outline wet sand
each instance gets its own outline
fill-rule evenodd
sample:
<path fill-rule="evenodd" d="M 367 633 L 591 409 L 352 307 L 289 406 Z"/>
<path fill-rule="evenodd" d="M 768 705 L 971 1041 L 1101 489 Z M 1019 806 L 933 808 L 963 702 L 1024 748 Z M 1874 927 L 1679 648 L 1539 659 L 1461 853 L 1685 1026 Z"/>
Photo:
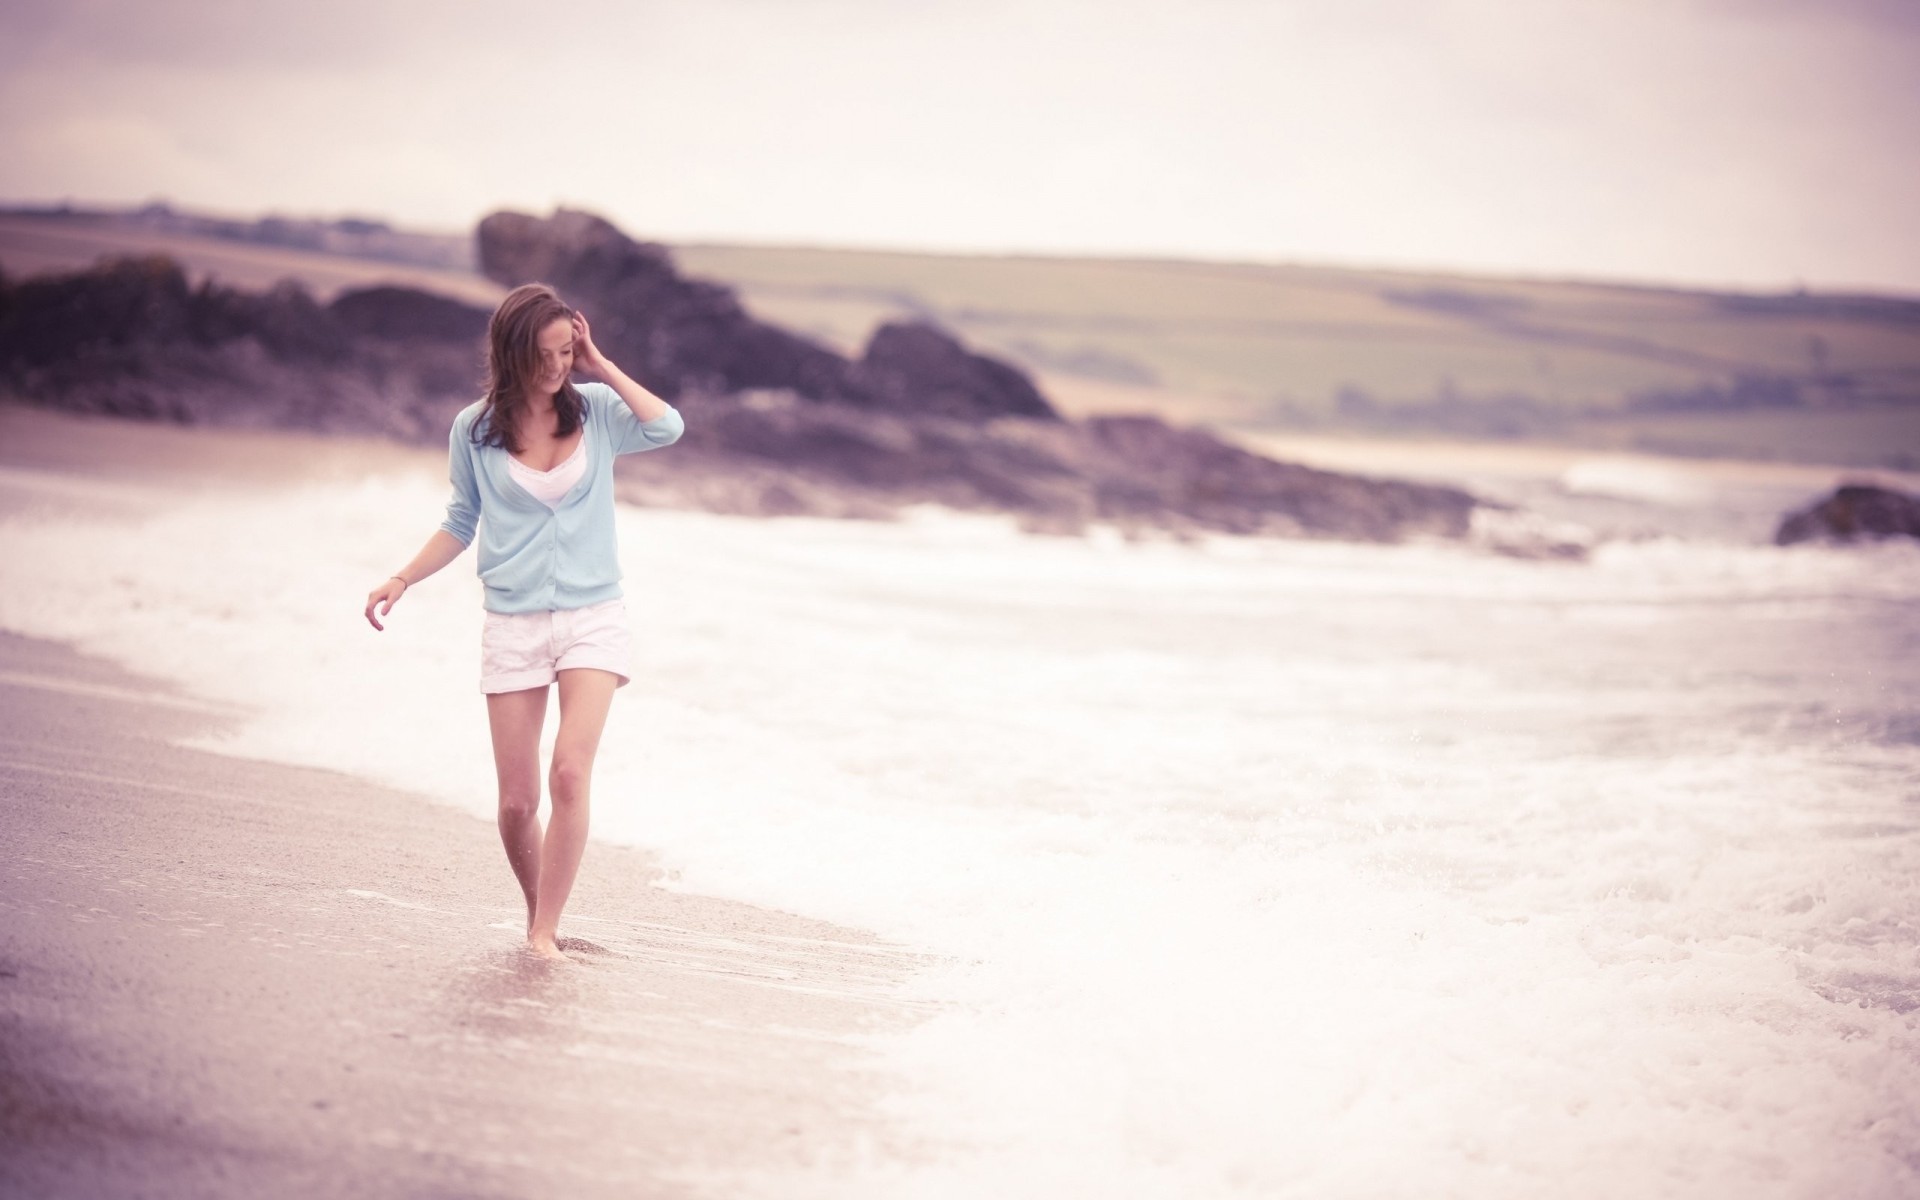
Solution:
<path fill-rule="evenodd" d="M 890 1142 L 870 1108 L 883 1085 L 852 1035 L 914 1019 L 892 991 L 914 962 L 863 934 L 788 915 L 661 890 L 645 852 L 592 845 L 562 935 L 585 939 L 568 965 L 543 964 L 519 949 L 524 910 L 490 823 L 342 775 L 225 757 L 172 744 L 232 717 L 56 645 L 0 633 L 0 789 L 5 808 L 0 930 L 0 1196 L 657 1196 L 724 1194 L 734 1172 L 781 1172 Z"/>

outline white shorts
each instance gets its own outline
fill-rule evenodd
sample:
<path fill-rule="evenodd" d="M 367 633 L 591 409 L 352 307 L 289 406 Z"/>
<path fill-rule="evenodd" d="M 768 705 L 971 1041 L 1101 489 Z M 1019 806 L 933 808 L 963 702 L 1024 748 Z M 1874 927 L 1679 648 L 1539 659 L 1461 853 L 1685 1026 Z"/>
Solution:
<path fill-rule="evenodd" d="M 574 668 L 593 668 L 616 674 L 619 687 L 630 682 L 631 638 L 623 599 L 616 599 L 576 609 L 512 614 L 484 613 L 480 691 L 491 694 L 541 687 L 556 682 L 558 671 Z"/>

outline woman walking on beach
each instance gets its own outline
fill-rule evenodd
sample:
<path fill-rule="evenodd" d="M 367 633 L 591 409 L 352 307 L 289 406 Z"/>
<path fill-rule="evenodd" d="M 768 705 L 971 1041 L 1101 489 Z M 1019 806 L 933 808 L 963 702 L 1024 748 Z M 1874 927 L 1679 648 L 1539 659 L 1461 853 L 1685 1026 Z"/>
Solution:
<path fill-rule="evenodd" d="M 615 543 L 612 469 L 614 456 L 669 445 L 680 437 L 684 424 L 677 410 L 629 378 L 594 346 L 587 321 L 543 284 L 527 284 L 508 294 L 490 319 L 487 394 L 455 417 L 449 439 L 451 497 L 445 521 L 407 565 L 369 593 L 365 615 L 375 630 L 408 588 L 452 562 L 478 535 L 477 566 L 485 591 L 480 689 L 486 696 L 499 791 L 498 825 L 510 864 L 526 897 L 528 946 L 535 954 L 558 958 L 557 925 L 576 876 L 588 833 L 590 773 L 614 691 L 629 681 L 630 649 Z M 539 747 L 550 686 L 558 684 L 560 720 L 546 781 L 552 810 L 544 831 L 538 816 L 541 794 Z M 596 380 L 576 387 L 569 379 L 574 371 Z"/>

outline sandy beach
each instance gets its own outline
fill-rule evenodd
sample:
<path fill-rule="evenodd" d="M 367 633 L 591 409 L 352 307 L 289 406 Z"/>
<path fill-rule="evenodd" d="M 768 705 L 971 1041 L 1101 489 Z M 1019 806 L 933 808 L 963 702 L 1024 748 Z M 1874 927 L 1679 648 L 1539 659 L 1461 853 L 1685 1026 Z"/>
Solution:
<path fill-rule="evenodd" d="M 664 1196 L 712 1193 L 701 1181 L 796 1168 L 889 1137 L 869 1110 L 878 1084 L 850 1036 L 909 1016 L 888 994 L 911 963 L 860 933 L 757 908 L 663 891 L 645 852 L 597 845 L 590 850 L 563 934 L 575 936 L 574 963 L 551 968 L 519 950 L 519 902 L 489 823 L 351 778 L 183 749 L 172 741 L 229 719 L 216 709 L 47 642 L 0 634 L 0 785 L 7 813 L 0 927 L 0 1193 L 12 1197 L 193 1196 Z"/>

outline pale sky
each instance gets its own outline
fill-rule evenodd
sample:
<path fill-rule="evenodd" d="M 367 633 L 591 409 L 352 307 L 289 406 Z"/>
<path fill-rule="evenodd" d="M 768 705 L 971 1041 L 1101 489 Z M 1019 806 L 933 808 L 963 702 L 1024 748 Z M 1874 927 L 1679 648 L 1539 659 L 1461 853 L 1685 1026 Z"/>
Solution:
<path fill-rule="evenodd" d="M 237 214 L 366 215 L 427 228 L 462 229 L 493 208 L 587 207 L 650 239 L 1252 259 L 1779 288 L 1795 285 L 1920 290 L 1920 0 L 1027 0 L 638 0 L 519 5 L 449 0 L 340 0 L 324 5 L 242 0 L 6 0 L 0 25 L 0 201 L 170 202 Z"/>

